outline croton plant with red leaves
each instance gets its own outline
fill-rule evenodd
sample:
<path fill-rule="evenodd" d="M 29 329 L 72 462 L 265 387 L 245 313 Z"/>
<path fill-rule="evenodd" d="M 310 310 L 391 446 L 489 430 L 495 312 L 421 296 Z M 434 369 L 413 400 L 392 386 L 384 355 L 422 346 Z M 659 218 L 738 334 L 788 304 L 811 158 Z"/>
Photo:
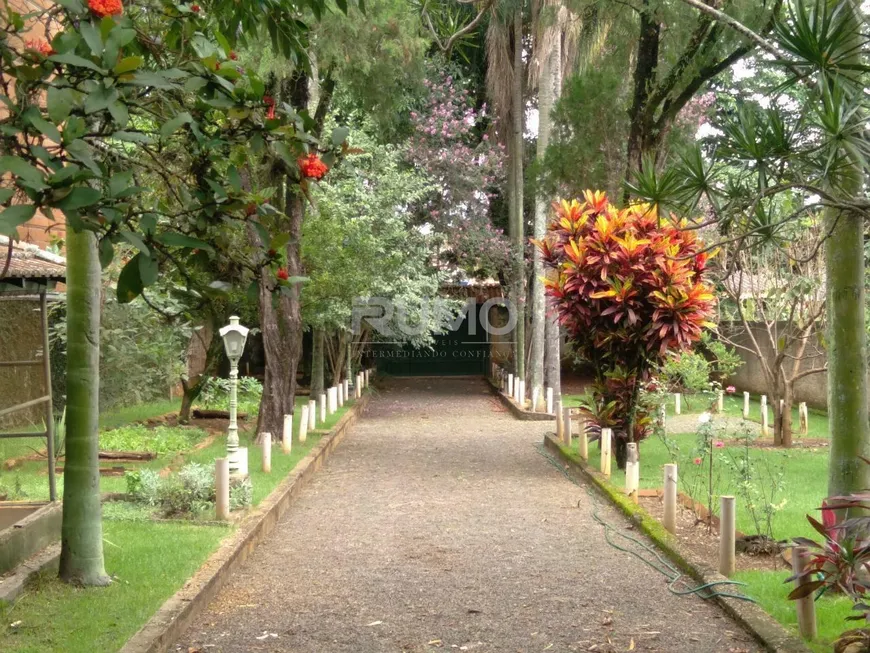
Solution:
<path fill-rule="evenodd" d="M 651 371 L 671 352 L 688 349 L 698 340 L 713 314 L 716 299 L 704 278 L 708 257 L 700 240 L 682 224 L 659 216 L 653 206 L 637 203 L 621 210 L 614 206 L 603 192 L 585 191 L 583 200 L 554 202 L 555 216 L 544 239 L 535 243 L 551 273 L 544 286 L 577 353 L 594 366 L 593 404 L 584 407 L 593 424 L 593 433 L 606 426 L 613 430 L 618 464 L 623 468 L 627 442 L 638 442 L 648 436 L 652 425 L 650 409 L 639 404 L 640 389 L 650 382 Z"/>

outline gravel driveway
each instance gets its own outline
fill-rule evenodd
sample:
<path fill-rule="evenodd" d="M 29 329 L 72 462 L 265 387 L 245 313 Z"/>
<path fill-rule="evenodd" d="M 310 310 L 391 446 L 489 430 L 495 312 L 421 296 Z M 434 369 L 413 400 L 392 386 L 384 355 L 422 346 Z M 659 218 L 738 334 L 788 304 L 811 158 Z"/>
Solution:
<path fill-rule="evenodd" d="M 607 546 L 601 528 L 591 519 L 592 504 L 584 489 L 571 483 L 540 454 L 537 446 L 551 423 L 514 421 L 479 379 L 402 379 L 391 381 L 272 533 L 177 644 L 180 651 L 283 651 L 319 653 L 411 652 L 449 650 L 486 652 L 579 651 L 743 652 L 760 650 L 750 637 L 713 605 L 693 596 L 678 597 L 668 592 L 664 578 L 633 557 Z M 601 514 L 609 522 L 627 527 L 628 523 L 608 506 Z"/>

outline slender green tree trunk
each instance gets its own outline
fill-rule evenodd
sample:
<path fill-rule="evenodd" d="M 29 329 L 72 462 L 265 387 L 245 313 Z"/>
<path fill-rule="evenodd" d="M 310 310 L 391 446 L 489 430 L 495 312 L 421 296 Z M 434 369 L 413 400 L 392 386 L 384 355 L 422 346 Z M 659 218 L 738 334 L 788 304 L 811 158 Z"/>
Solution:
<path fill-rule="evenodd" d="M 95 233 L 84 230 L 79 232 L 69 229 L 67 236 L 67 394 L 63 505 L 59 577 L 67 582 L 85 586 L 105 586 L 110 580 L 105 571 L 102 540 L 99 466 L 98 456 L 100 304 L 101 300 L 101 274 Z"/>
<path fill-rule="evenodd" d="M 539 60 L 538 95 L 538 109 L 537 160 L 542 166 L 550 139 L 551 125 L 551 114 L 554 103 L 555 87 L 557 75 L 556 70 L 560 64 L 560 26 L 555 24 L 545 28 L 541 37 L 542 49 L 536 54 Z M 539 399 L 544 400 L 546 333 L 546 302 L 543 283 L 544 273 L 542 256 L 538 248 L 534 248 L 531 309 L 532 313 L 530 369 L 530 386 L 534 395 L 536 388 Z M 545 237 L 549 203 L 548 199 L 538 188 L 535 193 L 534 238 L 539 241 Z"/>
<path fill-rule="evenodd" d="M 864 225 L 860 216 L 830 208 L 825 211 L 825 227 L 830 236 L 826 242 L 825 259 L 827 292 L 828 338 L 828 409 L 831 444 L 828 485 L 829 497 L 866 490 L 870 485 L 870 466 L 859 457 L 870 457 L 868 441 L 867 365 L 865 352 Z M 862 165 L 848 151 L 843 156 L 853 164 L 840 181 L 839 192 L 848 197 L 860 197 L 863 185 Z M 861 63 L 863 37 L 860 30 L 857 5 L 828 0 L 829 9 L 849 12 L 855 63 Z"/>
<path fill-rule="evenodd" d="M 310 394 L 313 399 L 317 399 L 324 391 L 324 329 L 321 327 L 315 327 L 313 335 L 312 360 L 312 365 L 310 389 Z"/>
<path fill-rule="evenodd" d="M 513 23 L 513 79 L 511 95 L 512 131 L 509 152 L 511 167 L 510 187 L 511 191 L 511 216 L 514 264 L 513 266 L 514 300 L 517 317 L 515 332 L 515 370 L 520 379 L 525 379 L 525 273 L 524 256 L 525 242 L 524 233 L 523 180 L 523 153 L 524 149 L 523 134 L 524 111 L 523 102 L 523 63 L 522 59 L 523 9 L 521 3 L 516 10 Z"/>

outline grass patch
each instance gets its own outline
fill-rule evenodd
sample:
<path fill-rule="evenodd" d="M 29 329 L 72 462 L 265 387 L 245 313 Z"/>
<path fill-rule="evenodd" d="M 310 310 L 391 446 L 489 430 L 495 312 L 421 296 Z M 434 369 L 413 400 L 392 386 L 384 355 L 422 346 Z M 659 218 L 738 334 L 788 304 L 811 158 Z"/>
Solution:
<path fill-rule="evenodd" d="M 796 635 L 798 635 L 797 620 L 794 603 L 786 598 L 792 587 L 783 583 L 790 573 L 785 571 L 777 572 L 743 571 L 735 574 L 732 578 L 748 584 L 741 590 L 755 600 L 772 616 Z M 849 626 L 845 618 L 855 614 L 851 607 L 851 602 L 845 597 L 827 595 L 816 601 L 816 612 L 818 632 L 818 638 L 807 646 L 819 653 L 829 653 L 832 649 L 834 640 L 844 631 L 860 625 Z"/>
<path fill-rule="evenodd" d="M 101 414 L 99 420 L 99 425 L 102 430 L 114 429 L 133 422 L 138 422 L 157 417 L 172 412 L 177 412 L 180 408 L 180 398 L 171 400 L 164 400 L 139 404 L 117 408 Z"/>
<path fill-rule="evenodd" d="M 161 426 L 154 428 L 149 428 L 141 424 L 135 424 L 101 432 L 99 438 L 101 451 L 124 451 L 151 452 L 159 454 L 164 454 L 187 450 L 209 435 L 203 430 L 195 428 Z"/>
<path fill-rule="evenodd" d="M 1 635 L 4 651 L 23 653 L 54 651 L 117 651 L 184 582 L 199 568 L 229 531 L 227 527 L 122 521 L 107 521 L 103 524 L 106 568 L 115 580 L 108 588 L 76 589 L 52 577 L 43 577 L 10 608 L 5 610 Z M 20 620 L 22 624 L 13 629 L 8 625 Z"/>

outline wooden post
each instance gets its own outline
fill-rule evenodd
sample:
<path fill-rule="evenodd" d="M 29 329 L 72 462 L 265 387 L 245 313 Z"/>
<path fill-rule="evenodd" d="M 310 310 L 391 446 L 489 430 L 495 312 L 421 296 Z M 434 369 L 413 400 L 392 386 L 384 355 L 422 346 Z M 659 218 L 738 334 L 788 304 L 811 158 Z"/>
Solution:
<path fill-rule="evenodd" d="M 720 539 L 719 554 L 719 570 L 722 575 L 729 577 L 736 571 L 735 547 L 736 511 L 734 496 L 722 496 L 720 500 L 720 522 L 719 535 Z"/>
<path fill-rule="evenodd" d="M 673 534 L 676 534 L 677 486 L 678 488 L 678 471 L 677 464 L 672 463 L 664 465 L 664 513 L 663 524 L 666 529 Z"/>
<path fill-rule="evenodd" d="M 215 479 L 216 501 L 216 520 L 227 521 L 230 517 L 229 496 L 229 487 L 230 483 L 229 464 L 228 457 L 215 459 Z"/>
<path fill-rule="evenodd" d="M 350 400 L 350 388 L 349 379 L 345 379 L 344 382 L 344 392 L 345 400 L 348 401 Z"/>
<path fill-rule="evenodd" d="M 717 412 L 720 414 L 724 413 L 724 392 L 719 389 L 717 399 Z"/>
<path fill-rule="evenodd" d="M 539 386 L 532 389 L 531 411 L 536 413 L 540 390 Z"/>
<path fill-rule="evenodd" d="M 762 414 L 764 412 L 767 406 L 767 397 L 766 395 L 762 395 L 760 399 L 760 405 Z"/>
<path fill-rule="evenodd" d="M 526 395 L 525 380 L 520 378 L 519 383 L 519 387 L 518 396 L 517 400 L 521 408 L 525 409 L 525 399 Z"/>
<path fill-rule="evenodd" d="M 612 436 L 612 430 L 609 428 L 601 428 L 601 444 L 600 467 L 602 473 L 609 479 L 611 475 L 611 458 Z"/>
<path fill-rule="evenodd" d="M 675 407 L 675 414 L 680 416 L 681 412 L 681 393 L 675 393 L 674 395 Z"/>
<path fill-rule="evenodd" d="M 800 432 L 803 436 L 808 434 L 808 408 L 806 402 L 801 402 L 799 405 L 799 412 Z"/>
<path fill-rule="evenodd" d="M 631 442 L 627 444 L 627 457 L 625 473 L 625 493 L 636 505 L 639 501 L 639 460 L 637 443 Z"/>
<path fill-rule="evenodd" d="M 328 414 L 331 415 L 336 412 L 337 408 L 337 387 L 334 386 L 328 389 Z"/>
<path fill-rule="evenodd" d="M 586 419 L 581 417 L 578 426 L 579 431 L 578 434 L 578 452 L 580 456 L 584 461 L 588 462 L 589 457 L 588 450 L 588 435 L 586 427 Z"/>
<path fill-rule="evenodd" d="M 239 447 L 237 451 L 238 469 L 237 475 L 243 478 L 249 476 L 248 455 L 248 447 Z"/>
<path fill-rule="evenodd" d="M 761 411 L 761 416 L 762 420 L 761 425 L 761 431 L 762 437 L 768 437 L 769 433 L 768 411 L 766 403 L 762 404 Z"/>
<path fill-rule="evenodd" d="M 507 385 L 508 390 L 507 394 L 512 397 L 515 395 L 514 388 L 514 376 L 511 372 L 508 375 L 508 387 Z"/>
<path fill-rule="evenodd" d="M 554 408 L 554 402 L 553 387 L 546 387 L 546 412 L 549 414 L 553 414 Z"/>
<path fill-rule="evenodd" d="M 336 386 L 337 402 L 338 407 L 342 407 L 344 404 L 344 382 L 338 382 L 340 383 Z"/>
<path fill-rule="evenodd" d="M 750 401 L 750 392 L 743 392 L 744 399 L 743 410 L 743 417 L 745 420 L 749 419 Z"/>
<path fill-rule="evenodd" d="M 319 402 L 320 422 L 325 422 L 327 414 L 327 397 L 326 393 L 321 393 L 319 398 Z"/>
<path fill-rule="evenodd" d="M 298 439 L 300 443 L 304 443 L 307 438 L 307 434 L 309 418 L 309 409 L 308 405 L 303 405 L 301 409 L 301 413 L 298 430 Z"/>
<path fill-rule="evenodd" d="M 562 421 L 563 429 L 562 431 L 563 435 L 563 441 L 566 446 L 570 447 L 572 438 L 572 431 L 571 408 L 567 407 L 563 409 L 563 417 Z"/>
<path fill-rule="evenodd" d="M 262 458 L 262 471 L 266 473 L 271 473 L 271 456 L 272 434 L 267 432 L 261 434 Z"/>
<path fill-rule="evenodd" d="M 800 634 L 806 639 L 810 641 L 816 638 L 817 632 L 816 623 L 815 606 L 813 592 L 805 597 L 795 601 Z M 792 558 L 793 574 L 801 573 L 805 568 L 809 561 L 809 555 L 805 547 L 792 547 Z M 807 576 L 795 580 L 796 586 L 800 586 L 813 581 L 812 577 Z"/>
<path fill-rule="evenodd" d="M 291 453 L 292 447 L 292 423 L 293 415 L 284 415 L 283 422 L 282 436 L 281 440 L 282 446 L 282 451 L 285 455 Z"/>
<path fill-rule="evenodd" d="M 309 412 L 308 410 L 308 429 L 313 431 L 316 427 L 316 418 L 317 406 L 316 401 L 310 400 L 308 403 Z M 291 434 L 292 437 L 292 431 Z"/>
<path fill-rule="evenodd" d="M 557 440 L 562 441 L 563 439 L 564 424 L 563 423 L 563 408 L 562 401 L 561 399 L 557 402 L 556 425 L 556 434 Z"/>

